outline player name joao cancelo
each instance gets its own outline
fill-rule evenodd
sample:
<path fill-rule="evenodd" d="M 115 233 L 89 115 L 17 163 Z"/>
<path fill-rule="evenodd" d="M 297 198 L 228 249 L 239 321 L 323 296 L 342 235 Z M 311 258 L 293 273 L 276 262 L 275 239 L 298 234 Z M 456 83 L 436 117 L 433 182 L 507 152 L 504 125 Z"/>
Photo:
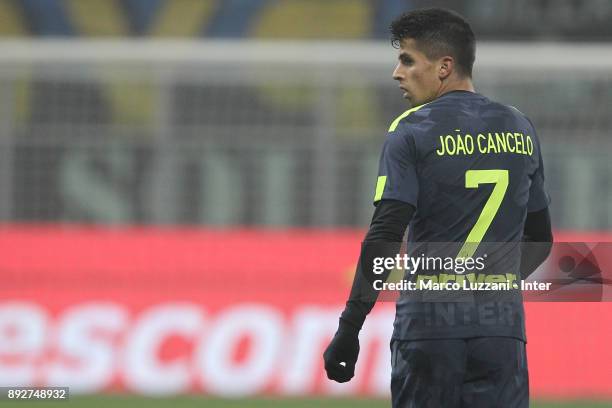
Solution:
<path fill-rule="evenodd" d="M 509 153 L 527 155 L 531 156 L 533 153 L 533 141 L 531 137 L 520 132 L 513 132 L 507 131 L 479 133 L 474 136 L 470 134 L 462 134 L 459 129 L 455 129 L 456 135 L 439 135 L 439 146 L 436 150 L 437 156 L 471 155 L 477 152 L 481 154 L 490 154 Z"/>

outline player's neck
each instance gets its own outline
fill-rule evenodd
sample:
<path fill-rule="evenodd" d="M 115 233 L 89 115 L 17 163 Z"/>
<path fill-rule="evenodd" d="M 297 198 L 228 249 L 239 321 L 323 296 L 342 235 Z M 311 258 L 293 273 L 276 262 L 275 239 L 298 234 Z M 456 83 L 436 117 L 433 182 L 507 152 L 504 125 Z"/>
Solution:
<path fill-rule="evenodd" d="M 440 89 L 438 93 L 438 97 L 450 92 L 455 91 L 461 91 L 476 92 L 472 82 L 470 78 L 462 78 L 460 79 L 455 79 L 446 81 L 441 83 Z"/>

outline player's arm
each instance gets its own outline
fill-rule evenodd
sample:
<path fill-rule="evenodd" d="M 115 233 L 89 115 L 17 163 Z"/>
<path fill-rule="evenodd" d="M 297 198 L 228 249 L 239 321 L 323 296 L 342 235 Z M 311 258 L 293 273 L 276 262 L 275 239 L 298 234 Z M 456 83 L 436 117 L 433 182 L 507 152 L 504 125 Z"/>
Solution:
<path fill-rule="evenodd" d="M 374 257 L 394 257 L 400 250 L 403 237 L 408 224 L 412 217 L 415 210 L 413 206 L 401 201 L 389 199 L 379 201 L 374 213 L 370 226 L 363 243 L 357 268 L 346 306 L 340 317 L 338 330 L 332 341 L 324 353 L 325 368 L 329 379 L 339 382 L 349 381 L 353 376 L 359 350 L 358 334 L 368 314 L 372 309 L 378 297 L 378 291 L 373 288 L 373 280 L 386 281 L 391 271 L 386 271 L 381 274 L 375 274 L 372 267 Z"/>
<path fill-rule="evenodd" d="M 348 324 L 359 330 L 362 326 L 367 314 L 371 311 L 378 296 L 378 291 L 373 288 L 374 279 L 386 281 L 390 272 L 386 271 L 381 274 L 375 274 L 372 269 L 373 259 L 379 257 L 394 257 L 399 252 L 405 231 L 415 210 L 412 205 L 396 200 L 381 200 L 377 206 L 369 229 L 364 240 L 357 269 L 350 294 L 344 310 L 340 318 L 341 324 Z"/>
<path fill-rule="evenodd" d="M 521 262 L 521 278 L 525 279 L 536 270 L 538 266 L 542 264 L 548 256 L 551 250 L 553 241 L 553 237 L 550 218 L 548 207 L 541 210 L 528 213 L 524 225 Z"/>
<path fill-rule="evenodd" d="M 549 209 L 548 210 L 551 200 L 545 188 L 545 183 L 544 168 L 540 143 L 536 137 L 538 156 L 538 166 L 531 178 L 531 184 L 529 192 L 529 199 L 527 205 L 527 216 L 524 225 L 521 262 L 521 278 L 525 279 L 536 270 L 538 266 L 542 264 L 548 256 L 552 247 L 553 239 Z M 534 128 L 533 133 L 535 137 L 536 133 Z"/>
<path fill-rule="evenodd" d="M 373 274 L 373 259 L 379 257 L 394 257 L 399 252 L 405 230 L 413 215 L 418 201 L 419 182 L 417 172 L 417 147 L 409 123 L 401 121 L 408 115 L 403 114 L 390 127 L 382 149 L 374 200 L 376 207 L 370 227 L 362 245 L 360 256 L 351 291 L 345 309 L 340 318 L 338 330 L 323 355 L 328 378 L 340 382 L 346 382 L 352 378 L 359 351 L 358 333 L 366 317 L 376 302 L 378 295 L 372 284 L 374 280 L 386 281 L 390 272 L 379 274 Z"/>

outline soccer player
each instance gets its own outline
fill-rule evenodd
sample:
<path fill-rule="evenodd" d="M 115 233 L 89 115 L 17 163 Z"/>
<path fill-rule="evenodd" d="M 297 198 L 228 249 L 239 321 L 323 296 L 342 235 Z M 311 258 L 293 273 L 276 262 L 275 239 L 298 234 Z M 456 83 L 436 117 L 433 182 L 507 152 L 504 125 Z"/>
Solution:
<path fill-rule="evenodd" d="M 475 91 L 472 82 L 472 69 L 475 58 L 475 37 L 469 24 L 458 14 L 444 9 L 435 8 L 412 11 L 402 15 L 391 24 L 392 44 L 400 51 L 393 77 L 412 107 L 392 122 L 382 149 L 374 202 L 376 206 L 371 224 L 363 243 L 360 259 L 349 298 L 341 315 L 338 330 L 323 355 L 327 376 L 338 383 L 352 379 L 359 351 L 358 334 L 378 295 L 371 282 L 376 279 L 386 280 L 390 271 L 375 276 L 372 271 L 372 259 L 378 256 L 394 256 L 400 248 L 405 230 L 409 225 L 408 252 L 415 255 L 432 243 L 456 243 L 455 259 L 483 256 L 484 247 L 494 259 L 485 269 L 511 274 L 516 271 L 519 282 L 545 260 L 553 244 L 539 139 L 530 120 L 516 108 L 493 101 Z M 392 363 L 391 390 L 393 407 L 529 407 L 528 376 L 525 348 L 524 314 L 520 290 L 505 294 L 486 292 L 471 295 L 471 301 L 452 302 L 418 301 L 402 292 L 397 302 L 393 336 L 391 340 Z M 405 279 L 414 279 L 420 272 L 410 271 Z M 529 246 L 528 241 L 545 244 Z M 486 243 L 502 243 L 499 248 Z"/>

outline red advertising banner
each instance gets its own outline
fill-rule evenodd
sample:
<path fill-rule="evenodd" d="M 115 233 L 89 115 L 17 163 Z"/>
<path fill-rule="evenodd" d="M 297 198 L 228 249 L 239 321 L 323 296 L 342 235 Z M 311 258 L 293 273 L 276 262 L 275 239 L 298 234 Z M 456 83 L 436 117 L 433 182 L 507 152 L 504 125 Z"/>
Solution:
<path fill-rule="evenodd" d="M 70 386 L 73 392 L 94 393 L 118 390 L 150 395 L 193 393 L 238 396 L 268 393 L 284 395 L 343 394 L 388 395 L 390 370 L 389 342 L 394 314 L 393 303 L 379 303 L 368 319 L 361 336 L 362 349 L 355 379 L 345 385 L 326 381 L 320 354 L 336 329 L 338 314 L 349 290 L 363 232 L 352 230 L 222 230 L 129 228 L 113 229 L 47 226 L 5 226 L 0 231 L 0 385 L 31 385 Z M 612 302 L 569 303 L 526 303 L 526 310 L 531 391 L 534 397 L 612 397 L 610 362 L 612 357 Z M 557 241 L 612 241 L 609 235 L 556 234 Z"/>

